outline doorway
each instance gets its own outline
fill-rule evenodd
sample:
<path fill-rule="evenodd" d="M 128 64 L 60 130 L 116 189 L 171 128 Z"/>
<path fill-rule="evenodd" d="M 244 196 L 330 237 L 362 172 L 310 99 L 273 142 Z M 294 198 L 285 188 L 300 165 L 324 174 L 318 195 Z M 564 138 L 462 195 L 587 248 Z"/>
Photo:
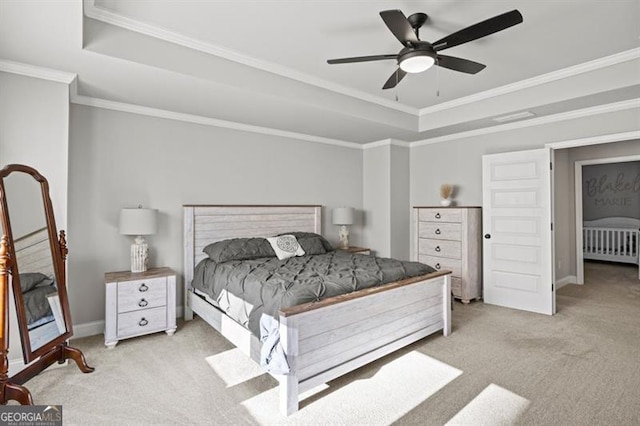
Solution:
<path fill-rule="evenodd" d="M 610 157 L 579 161 L 575 162 L 575 207 L 576 216 L 575 220 L 576 234 L 576 284 L 584 284 L 584 255 L 583 251 L 584 243 L 584 220 L 583 201 L 585 197 L 583 181 L 584 167 L 594 165 L 602 165 L 640 161 L 640 154 L 618 157 Z M 619 245 L 622 244 L 632 244 L 635 246 L 630 247 L 626 247 L 630 253 L 635 252 L 637 258 L 638 242 L 638 234 L 629 235 L 625 233 L 621 236 L 603 234 L 599 235 L 600 240 L 604 239 L 604 243 L 614 242 Z M 624 221 L 620 218 L 612 222 L 601 222 L 608 228 L 617 228 L 619 225 L 627 229 L 633 221 Z M 613 189 L 615 191 L 615 182 L 596 181 L 595 184 L 600 186 L 602 190 Z M 589 247 L 600 243 L 596 241 L 592 244 L 589 240 Z M 607 199 L 603 197 L 601 204 L 606 204 Z M 599 192 L 598 188 L 594 186 L 594 192 Z M 599 260 L 609 260 L 606 256 Z M 613 184 L 613 187 L 607 185 L 608 183 Z M 616 261 L 613 256 L 611 260 Z M 612 205 L 617 203 L 611 202 Z"/>

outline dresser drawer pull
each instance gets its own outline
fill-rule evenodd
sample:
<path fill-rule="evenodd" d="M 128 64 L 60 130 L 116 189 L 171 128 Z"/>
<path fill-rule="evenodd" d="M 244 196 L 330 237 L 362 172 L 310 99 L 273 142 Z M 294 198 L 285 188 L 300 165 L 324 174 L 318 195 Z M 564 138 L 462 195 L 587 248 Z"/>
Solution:
<path fill-rule="evenodd" d="M 139 288 L 139 292 L 144 292 L 148 291 L 149 287 L 144 283 L 142 283 Z"/>
<path fill-rule="evenodd" d="M 437 270 L 441 269 L 441 265 L 438 263 L 436 263 L 435 267 Z"/>
<path fill-rule="evenodd" d="M 148 301 L 143 298 L 144 299 L 142 299 L 138 302 L 138 306 L 142 307 L 146 307 L 149 303 Z"/>
<path fill-rule="evenodd" d="M 435 249 L 436 252 L 440 252 L 441 250 L 440 246 L 436 246 Z"/>
<path fill-rule="evenodd" d="M 435 216 L 436 219 L 440 219 L 441 217 L 440 213 L 436 213 Z"/>
<path fill-rule="evenodd" d="M 440 229 L 436 229 L 435 232 L 436 235 L 440 235 L 441 233 Z"/>
<path fill-rule="evenodd" d="M 144 317 L 138 322 L 139 326 L 143 327 L 147 325 L 148 323 L 148 319 L 147 321 Z"/>

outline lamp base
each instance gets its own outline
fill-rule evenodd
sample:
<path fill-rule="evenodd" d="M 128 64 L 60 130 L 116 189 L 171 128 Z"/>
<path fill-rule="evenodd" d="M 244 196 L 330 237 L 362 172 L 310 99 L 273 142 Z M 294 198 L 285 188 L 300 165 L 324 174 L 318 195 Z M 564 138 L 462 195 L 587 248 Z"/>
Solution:
<path fill-rule="evenodd" d="M 135 273 L 146 272 L 148 265 L 148 246 L 142 236 L 138 236 L 135 240 L 135 243 L 131 245 L 131 272 Z"/>
<path fill-rule="evenodd" d="M 349 240 L 348 242 L 349 234 L 349 230 L 347 226 L 346 225 L 342 225 L 339 231 L 340 245 L 338 246 L 342 249 L 348 249 L 349 247 Z"/>

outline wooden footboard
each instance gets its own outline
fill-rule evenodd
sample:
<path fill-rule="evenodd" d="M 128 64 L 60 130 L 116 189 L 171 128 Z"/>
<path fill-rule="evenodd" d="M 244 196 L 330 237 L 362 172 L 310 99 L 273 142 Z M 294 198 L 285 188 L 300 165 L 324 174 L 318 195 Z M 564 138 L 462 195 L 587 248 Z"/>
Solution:
<path fill-rule="evenodd" d="M 450 276 L 448 272 L 439 272 L 425 276 L 404 280 L 384 286 L 360 291 L 282 310 L 280 314 L 280 338 L 292 372 L 288 375 L 275 377 L 280 381 L 280 410 L 286 416 L 298 410 L 299 394 L 343 375 L 437 331 L 442 330 L 445 336 L 451 332 L 450 289 Z"/>

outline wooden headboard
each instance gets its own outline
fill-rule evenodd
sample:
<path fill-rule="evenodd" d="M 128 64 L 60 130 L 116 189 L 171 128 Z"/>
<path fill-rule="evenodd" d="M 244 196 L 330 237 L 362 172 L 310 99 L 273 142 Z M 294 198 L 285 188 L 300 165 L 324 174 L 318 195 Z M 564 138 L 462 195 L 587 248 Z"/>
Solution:
<path fill-rule="evenodd" d="M 14 241 L 14 246 L 16 253 L 16 260 L 20 273 L 35 272 L 40 272 L 48 276 L 53 278 L 54 274 L 51 249 L 49 238 L 48 229 L 45 227 L 19 238 Z"/>
<path fill-rule="evenodd" d="M 232 238 L 247 237 L 266 237 L 276 235 L 281 233 L 297 231 L 321 233 L 321 206 L 317 205 L 183 205 L 184 238 L 184 270 L 185 288 L 189 289 L 196 264 L 206 256 L 202 251 L 205 246 L 214 242 Z"/>

